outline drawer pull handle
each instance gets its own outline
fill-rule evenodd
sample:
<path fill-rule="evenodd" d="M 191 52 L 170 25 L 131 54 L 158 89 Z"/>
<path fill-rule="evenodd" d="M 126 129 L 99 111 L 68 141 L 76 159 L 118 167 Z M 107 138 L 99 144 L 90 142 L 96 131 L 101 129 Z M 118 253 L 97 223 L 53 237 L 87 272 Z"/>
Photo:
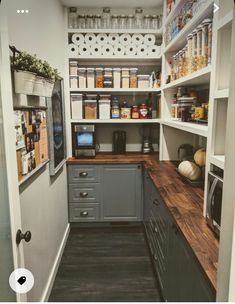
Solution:
<path fill-rule="evenodd" d="M 80 197 L 87 197 L 88 195 L 88 193 L 86 192 L 81 192 L 80 195 Z"/>
<path fill-rule="evenodd" d="M 82 211 L 84 212 L 80 212 L 80 215 L 83 217 L 87 217 L 88 216 L 88 212 L 86 211 Z"/>
<path fill-rule="evenodd" d="M 160 204 L 160 202 L 156 199 L 154 199 L 153 204 L 157 206 L 161 205 Z"/>
<path fill-rule="evenodd" d="M 154 260 L 158 261 L 157 254 L 154 254 L 153 256 Z"/>
<path fill-rule="evenodd" d="M 86 172 L 80 172 L 80 177 L 87 177 L 88 175 L 88 173 Z"/>
<path fill-rule="evenodd" d="M 157 227 L 155 225 L 154 230 L 154 232 L 157 233 L 159 232 Z"/>

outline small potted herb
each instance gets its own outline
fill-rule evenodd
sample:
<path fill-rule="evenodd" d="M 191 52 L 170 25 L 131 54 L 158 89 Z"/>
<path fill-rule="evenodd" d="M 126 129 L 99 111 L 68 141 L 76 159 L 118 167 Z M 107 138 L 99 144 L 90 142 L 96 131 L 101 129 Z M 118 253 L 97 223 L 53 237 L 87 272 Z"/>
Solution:
<path fill-rule="evenodd" d="M 51 97 L 52 95 L 53 90 L 55 81 L 59 79 L 60 78 L 57 70 L 52 68 L 47 61 L 44 61 L 43 66 L 44 84 L 45 89 L 46 97 Z"/>

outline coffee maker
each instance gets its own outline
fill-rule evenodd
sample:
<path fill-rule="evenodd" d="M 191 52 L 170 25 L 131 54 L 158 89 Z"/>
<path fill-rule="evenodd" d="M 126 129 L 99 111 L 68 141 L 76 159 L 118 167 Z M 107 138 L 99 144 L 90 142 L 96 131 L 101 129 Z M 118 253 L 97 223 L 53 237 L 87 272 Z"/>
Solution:
<path fill-rule="evenodd" d="M 154 152 L 154 150 L 152 144 L 152 127 L 150 126 L 151 127 L 147 126 L 144 126 L 142 130 L 143 141 L 142 144 L 142 153 L 145 154 L 150 154 Z"/>

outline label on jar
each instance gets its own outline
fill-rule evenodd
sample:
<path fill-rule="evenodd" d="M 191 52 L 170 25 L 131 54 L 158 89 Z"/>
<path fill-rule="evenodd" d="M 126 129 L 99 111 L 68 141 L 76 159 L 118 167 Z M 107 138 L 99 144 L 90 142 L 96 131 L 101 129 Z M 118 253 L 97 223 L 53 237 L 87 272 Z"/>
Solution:
<path fill-rule="evenodd" d="M 148 109 L 147 108 L 143 108 L 139 110 L 140 112 L 141 119 L 142 118 L 147 118 L 148 113 Z"/>
<path fill-rule="evenodd" d="M 112 118 L 118 119 L 119 117 L 120 119 L 120 113 L 119 109 L 112 109 Z"/>

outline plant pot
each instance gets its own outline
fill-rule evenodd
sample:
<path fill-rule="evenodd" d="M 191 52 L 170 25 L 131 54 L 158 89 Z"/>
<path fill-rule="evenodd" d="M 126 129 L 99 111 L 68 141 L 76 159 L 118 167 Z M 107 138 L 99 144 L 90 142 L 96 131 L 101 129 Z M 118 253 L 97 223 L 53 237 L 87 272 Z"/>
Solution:
<path fill-rule="evenodd" d="M 39 96 L 43 96 L 44 98 L 45 94 L 44 83 L 44 78 L 39 76 L 36 76 L 36 78 L 33 91 L 33 95 Z"/>
<path fill-rule="evenodd" d="M 54 82 L 47 79 L 44 79 L 44 80 L 45 96 L 50 98 L 51 96 L 52 98 L 52 95 L 54 87 Z"/>
<path fill-rule="evenodd" d="M 14 74 L 14 81 L 15 93 L 28 95 L 32 95 L 36 78 L 36 75 L 33 73 L 26 71 L 20 71 L 22 70 L 16 71 L 15 69 Z"/>

